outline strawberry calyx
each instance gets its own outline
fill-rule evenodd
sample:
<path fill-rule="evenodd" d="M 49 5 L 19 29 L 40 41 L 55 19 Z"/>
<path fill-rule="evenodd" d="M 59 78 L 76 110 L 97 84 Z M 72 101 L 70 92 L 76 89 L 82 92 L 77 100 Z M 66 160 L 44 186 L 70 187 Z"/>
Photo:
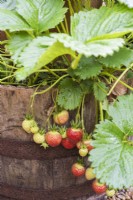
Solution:
<path fill-rule="evenodd" d="M 49 147 L 49 145 L 45 142 L 43 142 L 40 146 L 44 148 L 45 149 Z"/>
<path fill-rule="evenodd" d="M 26 114 L 25 119 L 29 120 L 33 120 L 34 119 L 32 115 L 30 114 Z"/>
<path fill-rule="evenodd" d="M 63 126 L 59 128 L 58 129 L 59 133 L 61 134 L 62 138 L 66 138 L 67 136 L 66 132 L 66 128 L 67 127 Z"/>
<path fill-rule="evenodd" d="M 75 129 L 81 129 L 82 125 L 81 121 L 80 120 L 76 121 L 72 120 L 71 123 L 70 123 L 72 128 Z"/>
<path fill-rule="evenodd" d="M 77 163 L 83 166 L 84 166 L 84 162 L 83 158 L 79 157 L 77 159 Z"/>
<path fill-rule="evenodd" d="M 40 135 L 44 135 L 45 133 L 45 128 L 44 130 L 43 128 L 38 131 L 38 132 Z"/>
<path fill-rule="evenodd" d="M 54 124 L 50 126 L 49 125 L 48 130 L 55 132 L 53 131 L 59 131 L 59 127 L 56 125 Z"/>

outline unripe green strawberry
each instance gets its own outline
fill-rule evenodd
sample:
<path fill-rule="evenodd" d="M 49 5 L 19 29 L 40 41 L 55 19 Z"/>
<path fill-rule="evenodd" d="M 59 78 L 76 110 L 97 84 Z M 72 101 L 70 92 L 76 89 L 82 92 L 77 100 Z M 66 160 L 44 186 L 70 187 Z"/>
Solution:
<path fill-rule="evenodd" d="M 87 168 L 85 174 L 85 176 L 87 180 L 91 180 L 95 178 L 96 176 L 93 171 L 93 168 Z"/>
<path fill-rule="evenodd" d="M 83 147 L 84 148 L 79 149 L 79 154 L 81 157 L 85 157 L 88 153 L 88 149 Z"/>
<path fill-rule="evenodd" d="M 45 139 L 45 135 L 44 134 L 40 134 L 39 131 L 37 134 L 36 132 L 33 136 L 33 139 L 35 143 L 40 144 L 44 143 Z"/>
<path fill-rule="evenodd" d="M 106 195 L 109 197 L 113 197 L 115 194 L 116 193 L 114 189 L 109 190 L 111 189 L 107 189 L 106 191 Z"/>
<path fill-rule="evenodd" d="M 22 123 L 22 127 L 27 133 L 31 133 L 31 126 L 32 128 L 35 122 L 33 119 L 27 120 L 29 119 L 25 119 Z"/>
<path fill-rule="evenodd" d="M 39 129 L 39 127 L 37 126 L 32 126 L 34 127 L 31 127 L 30 131 L 32 131 L 30 132 L 34 134 L 38 133 Z"/>

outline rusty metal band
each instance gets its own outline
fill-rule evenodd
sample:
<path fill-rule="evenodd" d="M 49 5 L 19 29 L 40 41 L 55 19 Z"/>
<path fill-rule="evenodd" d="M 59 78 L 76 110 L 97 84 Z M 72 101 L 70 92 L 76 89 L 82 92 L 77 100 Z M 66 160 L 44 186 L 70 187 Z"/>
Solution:
<path fill-rule="evenodd" d="M 46 190 L 26 189 L 20 188 L 2 184 L 0 186 L 0 194 L 1 196 L 17 200 L 68 200 L 72 198 L 87 197 L 94 195 L 94 193 L 92 190 L 91 186 L 91 182 L 90 181 L 80 185 L 75 185 L 70 187 L 62 188 L 55 190 L 56 189 L 50 190 Z M 95 197 L 95 200 L 103 200 L 104 198 L 100 196 L 99 197 Z"/>
<path fill-rule="evenodd" d="M 57 147 L 44 149 L 45 148 L 41 147 L 33 142 L 28 142 L 20 141 L 5 139 L 0 139 L 0 155 L 12 158 L 22 159 L 37 160 L 50 160 L 58 158 L 62 158 L 75 156 L 78 155 L 78 151 L 76 148 L 69 150 L 66 149 L 61 146 Z"/>

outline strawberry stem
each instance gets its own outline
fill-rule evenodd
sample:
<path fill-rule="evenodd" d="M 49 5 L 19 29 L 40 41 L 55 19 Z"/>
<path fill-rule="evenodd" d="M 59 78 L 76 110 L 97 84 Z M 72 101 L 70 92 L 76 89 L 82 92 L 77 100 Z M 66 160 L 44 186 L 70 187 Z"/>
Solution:
<path fill-rule="evenodd" d="M 84 110 L 85 96 L 87 95 L 84 95 L 82 101 L 81 114 L 81 118 L 83 133 L 85 131 L 84 118 Z"/>

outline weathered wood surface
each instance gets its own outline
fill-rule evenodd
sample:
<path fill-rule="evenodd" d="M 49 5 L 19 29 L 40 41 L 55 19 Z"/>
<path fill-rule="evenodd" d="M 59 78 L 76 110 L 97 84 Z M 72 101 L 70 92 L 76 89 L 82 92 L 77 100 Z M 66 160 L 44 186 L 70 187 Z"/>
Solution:
<path fill-rule="evenodd" d="M 30 98 L 34 91 L 33 89 L 27 89 L 23 87 L 5 86 L 0 85 L 0 138 L 4 138 L 13 139 L 20 141 L 21 140 L 26 141 L 30 141 L 32 140 L 32 136 L 28 134 L 27 134 L 22 130 L 21 125 L 24 118 L 30 106 Z M 40 124 L 38 125 L 44 126 L 45 123 L 48 116 L 48 111 L 53 105 L 52 99 L 51 96 L 51 92 L 42 95 L 38 95 L 36 96 L 33 108 L 35 116 L 36 121 Z M 85 115 L 87 115 L 87 117 L 85 117 L 86 127 L 88 132 L 90 132 L 93 130 L 95 122 L 95 110 L 94 97 L 90 95 L 86 103 L 85 109 Z"/>
<path fill-rule="evenodd" d="M 1 172 L 0 181 L 2 185 L 4 185 L 0 191 L 0 195 L 8 197 L 15 198 L 19 200 L 19 196 L 22 196 L 24 200 L 28 200 L 33 199 L 33 197 L 38 190 L 41 190 L 41 194 L 46 195 L 49 200 L 69 199 L 83 197 L 87 199 L 90 196 L 92 196 L 93 192 L 89 181 L 87 184 L 84 177 L 79 178 L 75 178 L 71 173 L 71 167 L 74 162 L 76 162 L 78 153 L 77 154 L 77 149 L 70 150 L 66 150 L 62 147 L 52 148 L 45 150 L 32 142 L 32 135 L 28 134 L 22 130 L 21 124 L 23 119 L 25 115 L 29 109 L 30 103 L 30 97 L 33 93 L 35 89 L 30 89 L 21 87 L 5 86 L 0 86 L 0 156 L 0 166 Z M 48 111 L 53 105 L 51 96 L 51 92 L 43 95 L 36 96 L 33 108 L 34 109 L 35 117 L 39 125 L 44 125 L 46 120 L 48 116 Z M 95 120 L 95 108 L 94 99 L 91 95 L 87 97 L 85 105 L 85 116 L 87 115 L 86 125 L 89 133 L 94 128 Z M 50 195 L 55 191 L 56 197 Z M 62 192 L 66 195 L 61 197 Z M 12 189 L 7 186 L 13 187 Z M 10 192 L 14 190 L 14 193 Z M 28 192 L 26 195 L 26 191 Z"/>
<path fill-rule="evenodd" d="M 76 198 L 72 198 L 67 200 L 105 200 L 104 195 L 98 195 L 100 196 L 95 195 L 92 197 L 87 198 L 89 197 L 87 196 Z M 3 197 L 4 196 L 0 196 L 0 200 L 15 200 L 15 199 Z M 43 200 L 46 200 L 44 197 Z M 36 199 L 35 198 L 35 200 L 36 200 Z M 37 198 L 37 200 L 38 200 L 38 199 Z M 58 200 L 58 199 L 57 198 L 57 200 Z"/>
<path fill-rule="evenodd" d="M 91 6 L 94 8 L 99 8 L 102 4 L 102 0 L 91 0 Z"/>

